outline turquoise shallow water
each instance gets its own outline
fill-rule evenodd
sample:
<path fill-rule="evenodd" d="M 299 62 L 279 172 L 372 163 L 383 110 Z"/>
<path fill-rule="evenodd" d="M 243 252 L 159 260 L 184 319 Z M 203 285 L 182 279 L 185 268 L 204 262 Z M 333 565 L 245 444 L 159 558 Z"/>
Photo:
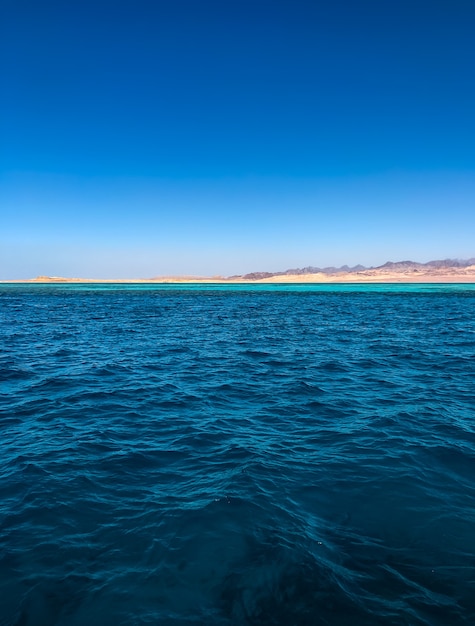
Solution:
<path fill-rule="evenodd" d="M 14 285 L 0 285 L 0 625 L 236 624 L 435 625 L 475 623 L 475 291 L 474 285 L 233 285 Z"/>

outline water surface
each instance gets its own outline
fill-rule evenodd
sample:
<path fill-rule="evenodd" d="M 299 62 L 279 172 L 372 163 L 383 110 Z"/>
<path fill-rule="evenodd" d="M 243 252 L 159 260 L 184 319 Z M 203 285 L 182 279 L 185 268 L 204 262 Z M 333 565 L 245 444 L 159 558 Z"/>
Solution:
<path fill-rule="evenodd" d="M 14 285 L 0 285 L 0 625 L 238 624 L 434 625 L 475 624 L 475 432 L 475 285 L 446 285 Z"/>

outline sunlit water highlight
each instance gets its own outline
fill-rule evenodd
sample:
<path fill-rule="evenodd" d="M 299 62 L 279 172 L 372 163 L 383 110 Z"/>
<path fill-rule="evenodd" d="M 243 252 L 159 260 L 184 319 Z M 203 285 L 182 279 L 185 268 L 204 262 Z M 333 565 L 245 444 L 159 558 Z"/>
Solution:
<path fill-rule="evenodd" d="M 5 626 L 157 624 L 264 625 L 449 625 L 475 623 L 475 288 L 470 285 L 283 285 L 243 286 L 71 285 L 2 285 L 0 289 L 0 624 Z"/>

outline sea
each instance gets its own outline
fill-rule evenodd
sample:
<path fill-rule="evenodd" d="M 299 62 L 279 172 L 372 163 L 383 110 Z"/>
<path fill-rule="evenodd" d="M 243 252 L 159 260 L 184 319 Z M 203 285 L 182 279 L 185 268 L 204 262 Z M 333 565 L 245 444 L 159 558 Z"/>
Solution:
<path fill-rule="evenodd" d="M 2 284 L 0 290 L 0 626 L 240 625 L 435 626 L 475 625 L 475 285 L 247 284 L 75 284 Z"/>

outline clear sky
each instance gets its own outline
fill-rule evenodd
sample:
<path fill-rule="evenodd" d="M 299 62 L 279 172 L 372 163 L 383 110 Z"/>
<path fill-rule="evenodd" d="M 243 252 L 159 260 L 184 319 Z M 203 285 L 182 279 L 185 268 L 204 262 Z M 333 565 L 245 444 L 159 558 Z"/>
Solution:
<path fill-rule="evenodd" d="M 93 0 L 2 0 L 0 7 L 0 279 L 33 277 L 40 274 L 93 277 L 147 277 L 172 274 L 210 275 L 283 270 L 294 267 L 356 264 L 377 265 L 391 260 L 475 257 L 475 2 L 471 0 L 268 0 Z"/>

